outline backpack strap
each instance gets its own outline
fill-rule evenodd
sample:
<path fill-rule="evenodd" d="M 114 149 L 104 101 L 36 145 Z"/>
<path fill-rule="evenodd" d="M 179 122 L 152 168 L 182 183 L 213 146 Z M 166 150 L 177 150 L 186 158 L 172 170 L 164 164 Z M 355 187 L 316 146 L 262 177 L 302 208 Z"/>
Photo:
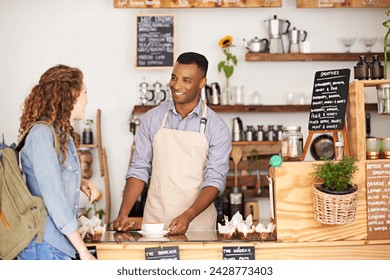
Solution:
<path fill-rule="evenodd" d="M 47 211 L 46 207 L 43 202 L 43 198 L 42 201 L 43 207 L 41 207 L 41 211 L 43 212 L 43 217 L 45 217 L 41 219 L 39 224 L 38 231 L 36 237 L 36 242 L 40 244 L 41 243 L 43 242 L 44 234 L 46 223 Z"/>
<path fill-rule="evenodd" d="M 21 136 L 19 141 L 15 148 L 16 151 L 20 152 L 20 151 L 24 145 L 25 141 L 26 138 L 30 130 L 34 125 L 39 124 L 43 124 L 48 125 L 51 129 L 53 133 L 54 143 L 54 147 L 58 157 L 60 154 L 60 145 L 58 137 L 54 128 L 51 124 L 45 121 L 38 121 L 29 125 Z M 47 211 L 46 207 L 43 202 L 43 200 L 41 200 L 42 205 L 41 210 L 44 214 L 43 215 L 44 218 L 41 219 L 38 230 L 36 238 L 36 242 L 38 243 L 42 243 L 44 237 L 44 233 L 46 222 Z"/>
<path fill-rule="evenodd" d="M 24 146 L 25 140 L 30 130 L 34 125 L 39 124 L 44 124 L 48 126 L 52 129 L 54 141 L 54 147 L 58 157 L 60 154 L 60 145 L 59 141 L 58 136 L 53 126 L 49 123 L 45 121 L 38 121 L 33 123 L 32 123 L 29 125 L 21 136 L 18 143 L 15 148 L 15 150 L 19 152 L 22 148 Z"/>

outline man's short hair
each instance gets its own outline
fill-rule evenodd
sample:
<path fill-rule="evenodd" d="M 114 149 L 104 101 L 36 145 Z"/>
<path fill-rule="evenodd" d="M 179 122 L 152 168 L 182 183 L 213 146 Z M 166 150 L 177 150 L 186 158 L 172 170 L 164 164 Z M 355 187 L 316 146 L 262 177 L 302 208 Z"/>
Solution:
<path fill-rule="evenodd" d="M 178 57 L 176 62 L 182 64 L 196 64 L 198 68 L 200 68 L 204 73 L 204 77 L 206 77 L 208 68 L 208 61 L 205 56 L 204 56 L 201 54 L 193 52 L 186 52 L 184 53 L 183 53 Z"/>

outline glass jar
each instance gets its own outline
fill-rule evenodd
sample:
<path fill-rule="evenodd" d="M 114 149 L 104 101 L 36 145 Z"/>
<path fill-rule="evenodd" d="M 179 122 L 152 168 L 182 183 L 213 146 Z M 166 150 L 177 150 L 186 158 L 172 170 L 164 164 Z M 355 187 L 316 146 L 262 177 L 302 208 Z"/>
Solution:
<path fill-rule="evenodd" d="M 303 150 L 303 136 L 301 132 L 301 127 L 299 126 L 284 126 L 283 128 L 282 139 L 282 157 L 283 161 L 300 161 L 302 160 Z"/>
<path fill-rule="evenodd" d="M 383 79 L 384 75 L 383 71 L 383 67 L 381 64 L 381 63 L 378 58 L 378 55 L 373 55 L 373 59 L 370 65 L 371 65 L 371 79 Z"/>
<path fill-rule="evenodd" d="M 344 157 L 344 143 L 342 142 L 335 142 L 335 160 L 337 160 L 338 161 L 343 159 Z"/>
<path fill-rule="evenodd" d="M 369 66 L 364 55 L 362 55 L 359 57 L 359 61 L 355 67 L 354 65 L 354 75 L 355 79 L 362 80 L 369 79 Z"/>
<path fill-rule="evenodd" d="M 377 86 L 377 98 L 378 114 L 390 114 L 390 84 L 381 84 Z"/>

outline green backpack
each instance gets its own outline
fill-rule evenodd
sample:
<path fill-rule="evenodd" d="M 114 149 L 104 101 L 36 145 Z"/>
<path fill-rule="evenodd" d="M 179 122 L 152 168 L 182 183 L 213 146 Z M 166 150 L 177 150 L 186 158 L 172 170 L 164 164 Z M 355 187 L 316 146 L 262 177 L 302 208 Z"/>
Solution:
<path fill-rule="evenodd" d="M 26 131 L 22 136 L 16 148 L 15 145 L 8 146 L 0 142 L 0 258 L 6 260 L 14 259 L 31 241 L 36 235 L 38 244 L 42 242 L 47 214 L 47 211 L 42 198 L 30 194 L 21 172 L 18 159 L 18 153 L 22 147 L 26 136 L 33 125 L 40 123 L 50 126 L 54 135 L 54 146 L 58 156 L 60 152 L 60 145 L 54 129 L 49 123 L 42 121 L 38 121 L 29 126 Z"/>

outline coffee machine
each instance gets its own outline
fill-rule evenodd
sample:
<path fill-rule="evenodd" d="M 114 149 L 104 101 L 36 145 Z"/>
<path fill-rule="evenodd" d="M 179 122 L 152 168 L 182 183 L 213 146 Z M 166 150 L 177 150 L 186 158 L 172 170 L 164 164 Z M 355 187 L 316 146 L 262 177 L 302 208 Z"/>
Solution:
<path fill-rule="evenodd" d="M 284 53 L 284 50 L 282 36 L 283 34 L 287 34 L 289 32 L 290 22 L 287 20 L 278 19 L 276 15 L 271 19 L 267 20 L 264 21 L 264 22 L 268 32 L 269 38 L 269 52 L 272 53 Z M 284 26 L 286 26 L 285 30 L 283 32 Z"/>

